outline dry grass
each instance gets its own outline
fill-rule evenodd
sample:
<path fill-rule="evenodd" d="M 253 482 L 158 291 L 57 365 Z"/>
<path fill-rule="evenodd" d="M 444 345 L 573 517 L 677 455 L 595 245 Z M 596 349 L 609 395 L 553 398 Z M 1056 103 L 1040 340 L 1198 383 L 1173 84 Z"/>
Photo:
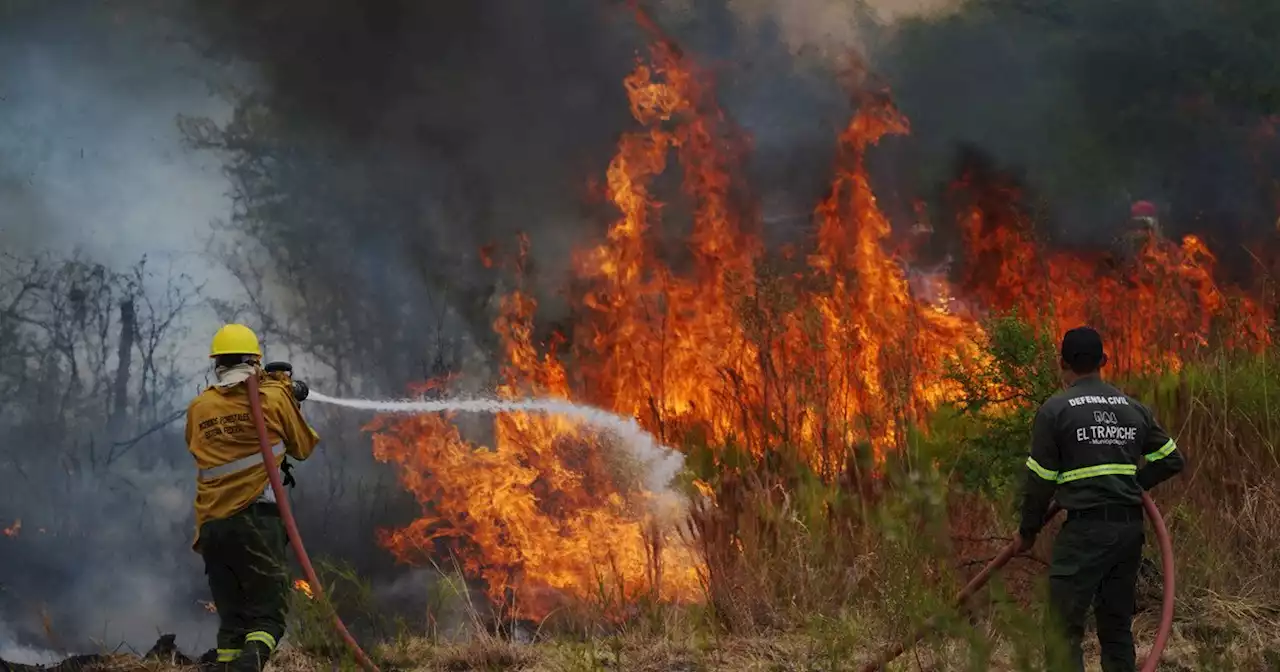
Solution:
<path fill-rule="evenodd" d="M 1187 456 L 1188 468 L 1177 484 L 1159 489 L 1155 495 L 1168 520 L 1175 547 L 1179 591 L 1178 616 L 1184 637 L 1200 646 L 1199 669 L 1213 669 L 1216 660 L 1239 660 L 1241 652 L 1280 651 L 1280 583 L 1275 572 L 1280 563 L 1280 395 L 1275 356 L 1266 355 L 1234 360 L 1223 358 L 1181 375 L 1146 385 L 1144 396 L 1155 400 L 1155 407 Z M 1272 666 L 1252 669 L 1280 669 L 1280 661 Z"/>
<path fill-rule="evenodd" d="M 899 633 L 866 632 L 866 615 L 855 621 L 815 622 L 794 631 L 758 636 L 738 636 L 693 629 L 681 616 L 673 615 L 669 622 L 680 627 L 664 632 L 645 631 L 577 641 L 561 637 L 525 644 L 484 633 L 471 633 L 470 640 L 444 643 L 421 637 L 408 637 L 376 646 L 371 653 L 385 672 L 452 672 L 477 671 L 566 672 L 803 672 L 854 670 Z M 1160 669 L 1178 672 L 1197 670 L 1280 670 L 1280 631 L 1253 631 L 1254 638 L 1223 639 L 1185 622 L 1176 627 Z M 939 637 L 924 642 L 889 667 L 889 672 L 985 670 L 1007 672 L 1041 669 L 1020 662 L 1019 642 L 1003 634 L 996 620 L 986 620 L 976 625 L 977 639 Z M 110 655 L 83 666 L 64 666 L 64 672 L 197 672 L 195 667 L 184 668 L 125 655 Z M 355 669 L 321 656 L 313 656 L 287 644 L 270 662 L 269 672 L 332 672 Z M 1153 614 L 1143 614 L 1135 625 L 1139 642 L 1151 642 L 1155 623 Z M 1235 622 L 1251 613 L 1223 613 L 1222 622 Z M 1096 660 L 1096 644 L 1090 640 L 1085 647 L 1091 660 Z M 1223 603 L 1224 611 L 1239 607 Z M 1096 663 L 1086 669 L 1098 670 Z"/>
<path fill-rule="evenodd" d="M 416 633 L 376 646 L 374 654 L 386 670 L 664 671 L 849 670 L 929 617 L 942 616 L 944 633 L 906 654 L 891 670 L 1037 670 L 1043 561 L 1019 560 L 1002 576 L 1002 591 L 987 591 L 973 606 L 973 619 L 962 618 L 947 604 L 952 593 L 1006 542 L 1013 520 L 997 501 L 957 490 L 949 476 L 910 456 L 880 478 L 865 478 L 855 468 L 833 482 L 818 479 L 795 463 L 722 470 L 711 479 L 715 505 L 696 510 L 691 521 L 707 565 L 705 606 L 635 605 L 631 621 L 602 623 L 573 619 L 544 623 L 534 644 L 493 635 L 487 619 L 463 595 L 465 582 L 455 581 L 458 595 L 441 597 L 459 614 L 463 632 L 454 638 Z M 1150 402 L 1189 458 L 1188 472 L 1156 493 L 1175 539 L 1179 593 L 1175 630 L 1161 670 L 1280 670 L 1280 510 L 1280 386 L 1271 381 L 1270 362 L 1220 363 L 1176 377 L 1150 381 L 1129 390 Z M 308 672 L 335 667 L 326 656 L 306 654 L 329 646 L 320 639 L 318 648 L 283 650 L 271 667 L 282 672 Z M 1154 603 L 1136 620 L 1137 641 L 1149 645 L 1155 633 Z M 1051 530 L 1035 552 L 1043 559 L 1052 540 Z M 583 615 L 612 613 L 584 604 Z M 298 647 L 308 638 L 290 636 Z"/>
<path fill-rule="evenodd" d="M 527 669 L 536 664 L 541 656 L 537 648 L 487 634 L 483 634 L 465 643 L 451 644 L 434 644 L 428 640 L 411 638 L 394 644 L 380 646 L 375 653 L 385 666 L 400 670 L 498 670 Z"/>
<path fill-rule="evenodd" d="M 812 634 L 798 633 L 756 637 L 728 636 L 706 640 L 626 636 L 582 642 L 552 641 L 526 645 L 494 638 L 481 638 L 465 644 L 434 644 L 421 638 L 379 648 L 377 655 L 384 669 L 408 672 L 447 672 L 508 670 L 526 672 L 586 672 L 622 670 L 642 672 L 812 672 L 856 669 L 886 641 L 862 641 L 839 657 L 832 657 L 828 641 Z M 1237 643 L 1213 654 L 1183 627 L 1177 627 L 1164 656 L 1161 669 L 1175 671 L 1208 670 L 1276 670 L 1280 660 L 1274 633 L 1270 654 L 1266 647 Z M 973 648 L 959 639 L 930 642 L 908 653 L 890 667 L 889 671 L 955 671 L 979 669 L 1001 672 L 1040 669 L 1019 664 L 1014 645 L 996 635 L 983 667 L 973 667 Z M 318 672 L 332 670 L 331 662 L 285 651 L 270 666 L 276 672 Z M 1137 631 L 1140 641 L 1150 642 L 1152 631 L 1140 624 Z M 1088 657 L 1096 662 L 1096 645 L 1090 641 L 1086 647 Z M 1089 663 L 1087 670 L 1099 670 L 1097 663 Z M 1147 652 L 1140 646 L 1140 659 Z"/>

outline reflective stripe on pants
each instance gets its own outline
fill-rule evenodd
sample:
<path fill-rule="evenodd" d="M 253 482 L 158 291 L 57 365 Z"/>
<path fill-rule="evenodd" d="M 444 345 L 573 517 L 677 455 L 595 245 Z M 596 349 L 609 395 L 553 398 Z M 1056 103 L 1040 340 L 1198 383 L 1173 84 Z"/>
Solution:
<path fill-rule="evenodd" d="M 277 641 L 275 637 L 269 633 L 264 631 L 254 631 L 247 634 L 245 638 L 245 643 L 258 642 L 266 645 L 273 652 L 277 645 Z"/>

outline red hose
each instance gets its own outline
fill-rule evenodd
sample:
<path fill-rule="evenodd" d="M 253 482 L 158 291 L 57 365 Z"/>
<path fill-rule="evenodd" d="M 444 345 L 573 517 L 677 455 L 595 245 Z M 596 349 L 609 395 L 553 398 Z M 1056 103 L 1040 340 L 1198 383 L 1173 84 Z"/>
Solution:
<path fill-rule="evenodd" d="M 316 599 L 321 600 L 333 613 L 333 625 L 365 672 L 380 672 L 376 666 L 361 648 L 324 595 L 322 586 L 317 577 L 304 546 L 283 485 L 279 468 L 273 455 L 267 433 L 259 392 L 260 388 L 258 377 L 254 375 L 247 379 L 251 412 L 259 439 L 260 449 L 273 491 L 292 546 Z"/>
<path fill-rule="evenodd" d="M 1154 672 L 1168 641 L 1172 629 L 1175 593 L 1175 570 L 1171 538 L 1162 515 L 1149 495 L 1143 492 L 1143 506 L 1154 528 L 1161 554 L 1163 579 L 1163 590 L 1161 619 L 1153 646 L 1142 666 L 1142 672 Z"/>
<path fill-rule="evenodd" d="M 1152 649 L 1141 668 L 1142 672 L 1154 672 L 1168 640 L 1172 626 L 1175 590 L 1173 554 L 1171 540 L 1165 523 L 1159 511 L 1149 496 L 1143 492 L 1143 506 L 1154 527 L 1161 553 L 1164 585 L 1161 620 Z M 963 608 L 966 601 L 1019 552 L 1019 541 L 1011 543 L 960 591 L 953 600 L 958 608 Z M 861 668 L 862 672 L 874 672 L 881 669 L 923 638 L 933 629 L 935 623 L 932 619 L 909 639 L 889 647 L 873 660 Z M 1046 520 L 1050 520 L 1062 510 L 1054 503 L 1046 515 Z"/>

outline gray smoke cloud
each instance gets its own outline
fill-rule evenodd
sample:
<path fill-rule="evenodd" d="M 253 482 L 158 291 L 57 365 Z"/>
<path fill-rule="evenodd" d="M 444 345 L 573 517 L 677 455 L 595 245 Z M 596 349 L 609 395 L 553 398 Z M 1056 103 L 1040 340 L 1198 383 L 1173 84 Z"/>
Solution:
<path fill-rule="evenodd" d="M 229 214 L 228 186 L 217 158 L 185 150 L 173 119 L 180 113 L 226 119 L 230 113 L 231 103 L 216 92 L 219 79 L 228 76 L 182 42 L 179 27 L 125 3 L 54 3 L 11 17 L 0 30 L 0 62 L 6 63 L 2 87 L 4 115 L 0 127 L 0 183 L 7 205 L 17 204 L 4 219 L 0 233 L 7 249 L 81 251 L 98 261 L 119 267 L 133 264 L 141 254 L 164 255 L 180 261 L 202 280 L 218 277 L 217 267 L 202 260 L 211 221 Z"/>
<path fill-rule="evenodd" d="M 228 186 L 218 158 L 186 150 L 173 119 L 182 112 L 226 119 L 232 106 L 217 90 L 227 76 L 226 69 L 203 58 L 184 41 L 184 32 L 142 3 L 59 2 L 11 5 L 0 23 L 0 145 L 0 250 L 19 258 L 78 258 L 122 273 L 147 256 L 152 296 L 162 294 L 169 278 L 186 273 L 210 296 L 233 296 L 237 288 L 217 263 L 203 254 L 212 221 L 229 216 Z M 177 633 L 184 647 L 210 646 L 215 619 L 196 604 L 203 578 L 198 556 L 190 552 L 192 482 L 180 431 L 162 430 L 106 471 L 88 470 L 89 454 L 114 438 L 94 430 L 84 443 L 39 446 L 69 433 L 44 431 L 27 423 L 3 427 L 0 528 L 22 519 L 24 528 L 14 537 L 0 539 L 0 659 L 38 664 L 59 653 L 113 650 L 122 643 L 145 651 L 160 631 Z M 182 318 L 201 337 L 177 344 L 179 374 L 197 385 L 204 362 L 197 356 L 212 315 L 195 307 Z M 4 399 L 11 409 L 26 408 L 30 399 Z"/>
<path fill-rule="evenodd" d="M 826 59 L 840 61 L 849 57 L 851 52 L 866 52 L 865 33 L 869 19 L 890 23 L 902 18 L 936 14 L 947 10 L 958 4 L 957 0 L 870 0 L 864 3 L 841 0 L 727 0 L 726 4 L 743 22 L 745 27 L 755 30 L 766 24 L 777 28 L 785 44 L 797 53 L 811 50 Z M 870 11 L 868 16 L 863 7 Z"/>

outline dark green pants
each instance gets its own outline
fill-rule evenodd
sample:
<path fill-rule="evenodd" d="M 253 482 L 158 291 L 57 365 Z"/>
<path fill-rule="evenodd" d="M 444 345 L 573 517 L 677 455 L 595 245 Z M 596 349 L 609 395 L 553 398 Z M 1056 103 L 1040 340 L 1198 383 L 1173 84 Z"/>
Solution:
<path fill-rule="evenodd" d="M 1083 671 L 1082 642 L 1089 608 L 1094 608 L 1103 672 L 1129 672 L 1136 669 L 1134 642 L 1131 628 L 1135 605 L 1136 580 L 1141 562 L 1145 528 L 1140 518 L 1123 522 L 1075 518 L 1065 522 L 1056 540 L 1050 572 L 1051 634 L 1048 649 L 1051 670 Z"/>
<path fill-rule="evenodd" d="M 284 635 L 290 584 L 286 554 L 287 534 L 278 510 L 274 505 L 256 504 L 226 519 L 210 521 L 201 526 L 199 548 L 205 563 L 205 570 L 220 621 L 217 644 L 220 661 L 229 662 L 246 649 L 269 654 Z"/>

